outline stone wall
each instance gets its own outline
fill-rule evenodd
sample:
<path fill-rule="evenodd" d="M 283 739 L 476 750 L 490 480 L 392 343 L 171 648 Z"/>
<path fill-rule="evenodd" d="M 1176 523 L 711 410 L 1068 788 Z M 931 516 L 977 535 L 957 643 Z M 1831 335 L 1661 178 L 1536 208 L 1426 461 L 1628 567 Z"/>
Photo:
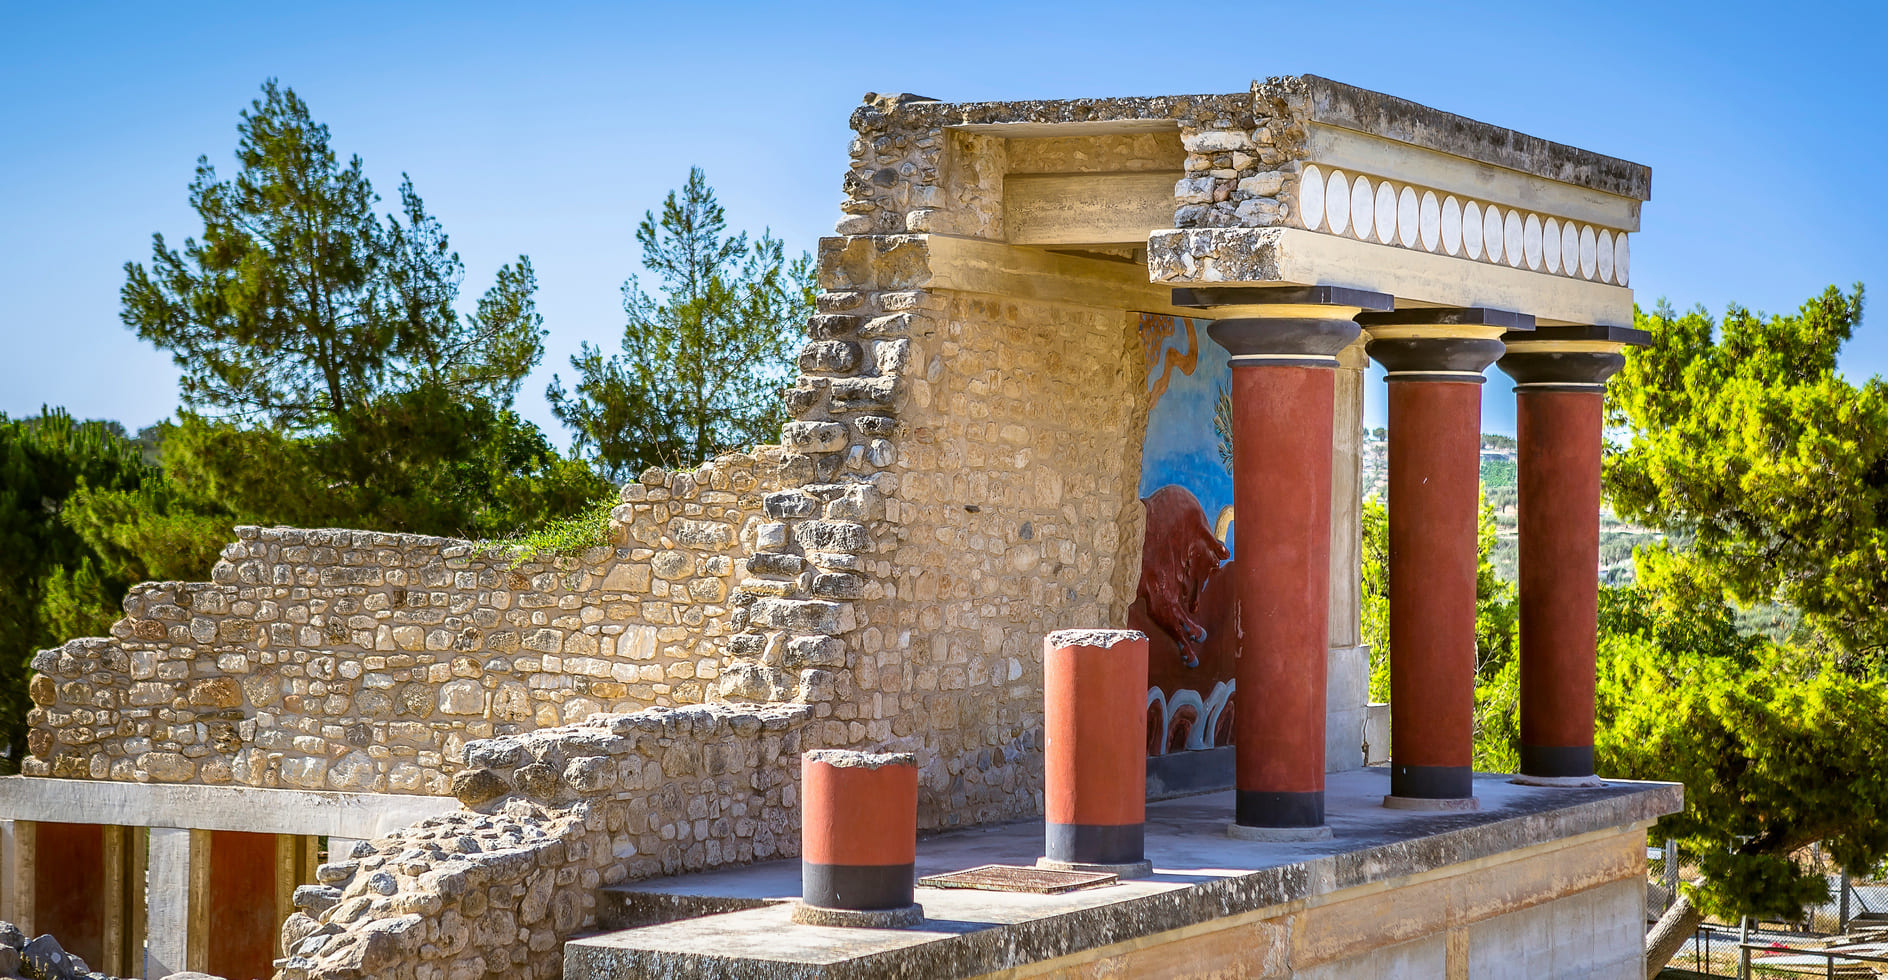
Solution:
<path fill-rule="evenodd" d="M 725 456 L 690 472 L 651 472 L 623 489 L 612 523 L 614 543 L 570 557 L 519 563 L 511 553 L 453 539 L 356 531 L 242 527 L 207 583 L 148 583 L 132 588 L 110 638 L 79 639 L 34 657 L 27 775 L 444 795 L 467 741 L 565 724 L 599 712 L 701 702 L 712 696 L 734 610 L 729 601 L 740 543 L 754 538 L 762 496 L 778 473 L 778 450 L 755 456 Z"/>
<path fill-rule="evenodd" d="M 454 792 L 469 809 L 434 817 L 384 838 L 357 843 L 350 855 L 317 868 L 318 883 L 297 890 L 298 911 L 282 927 L 286 961 L 278 980 L 522 980 L 562 976 L 563 941 L 596 925 L 597 890 L 621 881 L 798 854 L 797 799 L 804 706 L 781 706 L 752 710 L 699 706 L 595 717 L 573 725 L 469 743 L 466 768 L 453 779 Z"/>

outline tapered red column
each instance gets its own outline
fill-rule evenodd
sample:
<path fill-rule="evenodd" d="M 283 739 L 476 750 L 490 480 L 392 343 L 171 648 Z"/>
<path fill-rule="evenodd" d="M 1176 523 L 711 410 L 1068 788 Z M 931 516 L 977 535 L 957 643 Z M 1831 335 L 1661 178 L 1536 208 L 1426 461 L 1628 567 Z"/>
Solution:
<path fill-rule="evenodd" d="M 1532 328 L 1532 318 L 1487 309 L 1422 309 L 1361 316 L 1371 338 L 1367 351 L 1386 368 L 1389 393 L 1389 555 L 1392 742 L 1391 782 L 1385 806 L 1420 809 L 1474 809 L 1472 757 L 1479 479 L 1480 405 L 1484 369 L 1501 354 L 1503 330 Z"/>
<path fill-rule="evenodd" d="M 1050 868 L 1107 871 L 1125 877 L 1142 877 L 1152 872 L 1144 853 L 1147 752 L 1141 723 L 1146 708 L 1148 641 L 1146 634 L 1130 630 L 1066 630 L 1050 633 L 1044 640 L 1044 755 L 1045 856 L 1037 864 Z"/>
<path fill-rule="evenodd" d="M 1229 833 L 1247 839 L 1326 837 L 1324 802 L 1326 682 L 1329 631 L 1332 443 L 1336 354 L 1357 337 L 1356 313 L 1390 306 L 1388 295 L 1330 287 L 1259 287 L 1176 291 L 1176 304 L 1210 306 L 1216 318 L 1208 334 L 1232 354 L 1231 410 L 1235 516 L 1234 541 L 1241 640 L 1234 694 L 1236 813 Z"/>
<path fill-rule="evenodd" d="M 1520 775 L 1523 781 L 1577 785 L 1595 783 L 1593 745 L 1596 668 L 1599 524 L 1604 383 L 1623 363 L 1622 347 L 1648 338 L 1642 331 L 1597 327 L 1559 327 L 1511 337 L 1499 367 L 1516 380 L 1517 405 L 1520 640 Z"/>
<path fill-rule="evenodd" d="M 873 754 L 841 750 L 812 750 L 802 756 L 802 901 L 791 911 L 793 921 L 806 924 L 888 928 L 912 925 L 922 920 L 922 909 L 913 902 L 916 822 L 917 772 L 913 754 Z"/>

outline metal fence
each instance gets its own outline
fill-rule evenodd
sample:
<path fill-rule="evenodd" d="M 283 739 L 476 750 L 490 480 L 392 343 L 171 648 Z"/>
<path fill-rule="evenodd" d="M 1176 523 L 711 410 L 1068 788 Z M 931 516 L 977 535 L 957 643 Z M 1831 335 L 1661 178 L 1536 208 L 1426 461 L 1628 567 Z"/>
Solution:
<path fill-rule="evenodd" d="M 1847 874 L 1828 874 L 1830 900 L 1807 909 L 1801 918 L 1793 921 L 1729 923 L 1707 921 L 1666 965 L 1665 978 L 1690 978 L 1871 977 L 1888 976 L 1888 884 L 1853 881 Z M 1645 912 L 1648 928 L 1671 906 L 1684 882 L 1697 879 L 1696 868 L 1685 864 L 1674 842 L 1667 841 L 1663 847 L 1648 848 Z M 1826 867 L 1819 852 L 1803 856 Z"/>

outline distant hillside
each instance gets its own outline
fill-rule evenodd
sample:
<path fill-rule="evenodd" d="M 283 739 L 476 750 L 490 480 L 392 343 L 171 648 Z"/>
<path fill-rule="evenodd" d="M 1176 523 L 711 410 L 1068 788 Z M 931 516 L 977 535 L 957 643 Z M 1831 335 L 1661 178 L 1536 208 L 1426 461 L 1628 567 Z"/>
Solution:
<path fill-rule="evenodd" d="M 1517 544 L 1516 444 L 1512 437 L 1485 432 L 1482 437 L 1481 477 L 1488 502 L 1494 507 L 1498 538 L 1492 561 L 1498 574 L 1511 582 L 1516 578 Z M 1602 581 L 1615 586 L 1633 581 L 1632 549 L 1635 545 L 1658 540 L 1658 533 L 1618 520 L 1607 507 L 1601 511 L 1600 563 L 1596 571 Z M 1385 429 L 1365 429 L 1361 451 L 1362 497 L 1387 499 L 1387 443 Z"/>

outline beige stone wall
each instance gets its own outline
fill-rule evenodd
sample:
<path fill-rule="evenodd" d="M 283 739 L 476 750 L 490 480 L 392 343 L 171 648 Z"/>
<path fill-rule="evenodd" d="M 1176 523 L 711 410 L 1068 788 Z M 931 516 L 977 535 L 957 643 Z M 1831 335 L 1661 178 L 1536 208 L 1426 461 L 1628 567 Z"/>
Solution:
<path fill-rule="evenodd" d="M 1042 637 L 1055 629 L 1122 625 L 1138 578 L 1142 520 L 1137 488 L 1146 406 L 1138 341 L 1123 311 L 939 291 L 913 337 L 914 372 L 900 413 L 909 435 L 894 467 L 898 490 L 887 502 L 888 537 L 897 550 L 883 599 L 862 604 L 854 685 L 878 713 L 864 734 L 920 758 L 923 826 L 986 821 L 1036 812 L 1041 804 Z"/>
<path fill-rule="evenodd" d="M 566 558 L 518 563 L 509 553 L 451 539 L 356 531 L 242 527 L 207 583 L 149 583 L 133 588 L 111 638 L 79 639 L 34 657 L 27 775 L 443 795 L 468 741 L 569 723 L 598 712 L 700 702 L 711 696 L 730 624 L 738 542 L 753 539 L 762 493 L 770 487 L 774 458 L 728 456 L 693 471 L 652 473 L 623 489 L 613 526 L 616 543 Z"/>
<path fill-rule="evenodd" d="M 1263 909 L 1002 972 L 1003 980 L 1227 977 L 1320 980 L 1355 977 L 1482 980 L 1511 977 L 1586 977 L 1637 980 L 1643 976 L 1644 824 L 1582 835 L 1393 881 L 1337 890 L 1310 901 Z"/>
<path fill-rule="evenodd" d="M 435 817 L 356 847 L 317 869 L 318 884 L 295 891 L 298 912 L 283 925 L 283 980 L 434 980 L 487 977 L 526 980 L 562 976 L 562 942 L 597 923 L 598 890 L 605 884 L 798 854 L 797 797 L 804 707 L 780 706 L 755 710 L 698 706 L 609 716 L 531 734 L 471 742 L 465 751 L 472 767 L 457 774 L 452 788 L 468 809 Z"/>

